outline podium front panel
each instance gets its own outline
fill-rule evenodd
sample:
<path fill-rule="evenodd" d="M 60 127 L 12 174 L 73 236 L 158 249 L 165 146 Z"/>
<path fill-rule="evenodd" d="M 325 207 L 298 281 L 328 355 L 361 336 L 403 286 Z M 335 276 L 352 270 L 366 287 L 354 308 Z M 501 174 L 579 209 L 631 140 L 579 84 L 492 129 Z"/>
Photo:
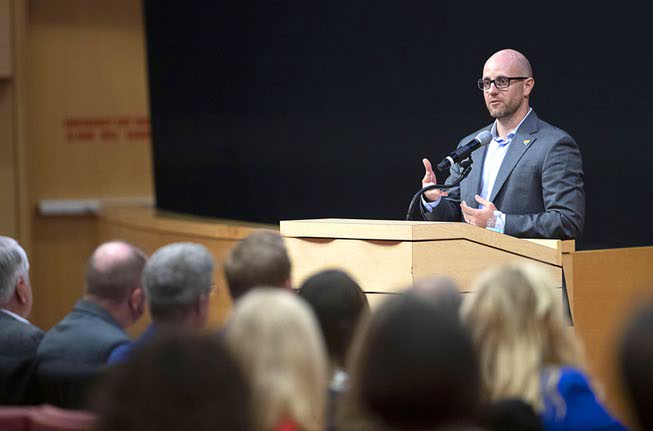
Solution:
<path fill-rule="evenodd" d="M 539 267 L 548 272 L 556 288 L 562 288 L 562 268 L 558 266 L 525 257 L 471 241 L 462 239 L 463 240 L 433 241 L 423 241 L 413 242 L 413 274 L 414 280 L 430 276 L 445 276 L 454 280 L 462 292 L 469 292 L 473 290 L 473 285 L 478 276 L 485 271 L 502 264 L 515 263 L 528 263 Z"/>
<path fill-rule="evenodd" d="M 293 265 L 292 276 L 292 286 L 298 288 L 309 276 L 326 269 L 341 269 L 350 274 L 360 285 L 365 292 L 387 293 L 396 292 L 411 285 L 413 279 L 411 271 L 413 251 L 411 242 L 316 238 L 284 238 Z"/>

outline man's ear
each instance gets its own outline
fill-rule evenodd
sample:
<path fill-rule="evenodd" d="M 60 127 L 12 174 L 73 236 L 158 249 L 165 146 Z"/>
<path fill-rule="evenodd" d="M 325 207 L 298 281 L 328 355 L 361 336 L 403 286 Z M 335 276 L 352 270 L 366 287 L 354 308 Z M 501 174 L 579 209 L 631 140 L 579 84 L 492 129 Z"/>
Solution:
<path fill-rule="evenodd" d="M 144 307 L 145 301 L 143 289 L 140 287 L 136 287 L 138 288 L 133 289 L 130 295 L 129 300 L 129 306 L 133 313 L 139 316 L 144 312 Z"/>
<path fill-rule="evenodd" d="M 285 280 L 281 287 L 288 289 L 292 289 L 292 283 L 290 277 L 289 278 Z"/>
<path fill-rule="evenodd" d="M 531 77 L 524 80 L 524 96 L 528 97 L 534 88 L 535 82 L 534 78 Z"/>
<path fill-rule="evenodd" d="M 23 305 L 28 303 L 29 299 L 29 290 L 30 288 L 27 283 L 24 276 L 20 275 L 16 282 L 15 295 L 18 303 Z"/>

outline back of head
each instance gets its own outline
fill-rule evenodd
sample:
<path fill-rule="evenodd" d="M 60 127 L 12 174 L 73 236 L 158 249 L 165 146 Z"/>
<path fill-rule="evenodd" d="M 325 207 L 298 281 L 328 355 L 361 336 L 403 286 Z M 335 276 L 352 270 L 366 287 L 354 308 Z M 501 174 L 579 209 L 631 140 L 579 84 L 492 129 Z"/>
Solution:
<path fill-rule="evenodd" d="M 125 241 L 112 241 L 101 244 L 94 252 L 87 263 L 85 276 L 86 288 L 86 293 L 99 298 L 120 302 L 126 299 L 133 288 L 140 286 L 142 272 L 147 259 L 146 255 L 139 249 Z"/>
<path fill-rule="evenodd" d="M 560 299 L 554 295 L 552 282 L 547 273 L 537 267 L 528 265 L 505 265 L 486 272 L 476 283 L 476 294 L 463 304 L 462 315 L 469 328 L 480 355 L 481 372 L 485 394 L 489 400 L 494 401 L 506 398 L 522 398 L 539 410 L 543 407 L 540 386 L 541 372 L 548 367 L 556 368 L 562 366 L 582 366 L 579 347 L 571 333 L 565 329 L 562 316 Z"/>
<path fill-rule="evenodd" d="M 416 281 L 413 287 L 407 291 L 408 294 L 415 295 L 429 302 L 438 309 L 455 317 L 458 318 L 463 299 L 462 295 L 458 287 L 450 278 L 444 277 L 428 277 Z"/>
<path fill-rule="evenodd" d="M 214 264 L 212 254 L 204 246 L 194 243 L 181 242 L 167 245 L 158 249 L 150 258 L 143 273 L 143 282 L 152 317 L 159 321 L 173 321 L 183 319 L 186 313 L 187 308 L 196 303 L 201 297 L 209 294 L 213 285 L 213 274 Z"/>
<path fill-rule="evenodd" d="M 14 239 L 4 236 L 0 236 L 0 306 L 9 302 L 14 293 L 18 277 L 22 276 L 27 277 L 29 270 L 29 262 L 26 254 L 24 250 Z"/>
<path fill-rule="evenodd" d="M 392 427 L 399 429 L 428 429 L 475 420 L 479 403 L 479 381 L 476 355 L 470 338 L 458 319 L 438 309 L 428 302 L 413 295 L 402 294 L 385 301 L 372 316 L 366 328 L 358 334 L 353 358 L 352 381 L 352 394 L 355 403 L 359 403 L 363 411 L 368 411 Z"/>
<path fill-rule="evenodd" d="M 358 284 L 348 275 L 344 272 L 339 270 L 326 270 L 309 277 L 302 285 L 298 292 L 299 296 L 305 299 L 317 316 L 326 344 L 330 356 L 335 365 L 344 366 L 347 353 L 361 316 L 370 311 L 366 296 Z"/>
<path fill-rule="evenodd" d="M 231 249 L 225 260 L 224 266 L 225 274 L 231 296 L 235 300 L 242 296 L 250 290 L 256 287 L 284 287 L 290 281 L 291 263 L 282 238 L 278 233 L 266 230 L 260 230 L 243 239 Z"/>
<path fill-rule="evenodd" d="M 250 407 L 250 391 L 244 375 L 231 354 L 220 339 L 196 334 L 169 334 L 163 335 L 134 353 L 133 357 L 126 363 L 109 370 L 95 395 L 94 409 L 99 415 L 98 430 L 144 431 L 189 430 L 199 431 L 232 430 L 251 430 Z"/>
<path fill-rule="evenodd" d="M 651 410 L 653 402 L 653 304 L 649 304 L 637 311 L 627 326 L 620 347 L 620 362 L 621 376 L 634 413 L 642 430 L 648 430 L 653 429 L 653 414 Z"/>
<path fill-rule="evenodd" d="M 254 394 L 254 415 L 257 423 L 256 430 L 273 430 L 282 420 L 287 419 L 297 423 L 300 429 L 320 429 L 323 425 L 327 376 L 326 355 L 317 322 L 309 307 L 292 292 L 278 289 L 255 289 L 243 297 L 237 302 L 230 321 L 226 329 L 226 338 L 251 381 Z"/>

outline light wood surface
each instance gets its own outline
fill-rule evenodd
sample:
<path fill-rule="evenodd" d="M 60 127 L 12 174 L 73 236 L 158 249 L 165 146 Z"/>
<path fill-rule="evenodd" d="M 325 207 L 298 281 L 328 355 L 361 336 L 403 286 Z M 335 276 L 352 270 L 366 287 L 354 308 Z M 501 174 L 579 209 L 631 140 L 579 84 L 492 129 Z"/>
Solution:
<path fill-rule="evenodd" d="M 14 18 L 10 0 L 0 0 L 0 235 L 16 237 L 18 232 L 17 221 L 17 213 L 18 209 L 17 202 L 17 152 L 15 135 L 16 125 L 16 98 L 15 93 L 16 85 L 13 76 L 13 65 L 14 39 L 12 30 Z"/>
<path fill-rule="evenodd" d="M 114 123 L 99 127 L 81 126 L 72 131 L 91 131 L 98 136 L 94 139 L 72 139 L 68 137 L 70 121 L 92 121 L 103 119 L 114 121 L 149 118 L 149 106 L 147 94 L 142 2 L 128 0 L 81 0 L 51 1 L 33 0 L 28 2 L 27 33 L 24 55 L 28 55 L 24 72 L 27 138 L 29 150 L 30 200 L 32 205 L 42 199 L 151 196 L 153 192 L 150 138 L 130 139 L 125 132 L 132 129 L 120 127 L 118 139 L 100 139 L 99 135 L 104 131 L 114 131 L 118 127 Z"/>
<path fill-rule="evenodd" d="M 165 233 L 176 235 L 183 235 L 187 238 L 192 237 L 214 239 L 239 240 L 250 234 L 256 229 L 268 229 L 279 230 L 276 226 L 270 225 L 188 215 L 157 210 L 149 207 L 108 207 L 101 210 L 101 220 L 105 223 L 110 223 L 117 226 L 121 225 L 142 231 Z"/>
<path fill-rule="evenodd" d="M 336 219 L 282 221 L 279 226 L 283 236 L 288 237 L 305 237 L 327 238 L 414 241 L 439 240 L 443 241 L 461 239 L 471 240 L 490 247 L 558 266 L 562 264 L 563 241 L 555 240 L 544 240 L 526 241 L 463 223 L 377 220 Z M 564 249 L 569 250 L 572 244 L 566 244 Z"/>
<path fill-rule="evenodd" d="M 573 294 L 575 327 L 578 334 L 584 342 L 591 371 L 604 390 L 605 398 L 610 409 L 626 422 L 632 425 L 632 421 L 621 385 L 618 371 L 617 352 L 625 323 L 632 317 L 633 311 L 637 306 L 653 300 L 653 247 L 641 247 L 605 250 L 585 251 L 578 252 L 573 255 L 574 290 Z"/>
<path fill-rule="evenodd" d="M 365 292 L 388 293 L 396 291 L 402 287 L 410 285 L 413 279 L 411 270 L 412 260 L 412 248 L 410 242 L 392 241 L 364 241 L 345 239 L 291 238 L 286 237 L 285 242 L 293 264 L 292 279 L 292 285 L 298 287 L 311 275 L 322 270 L 332 268 L 342 269 L 350 274 L 360 285 Z"/>
<path fill-rule="evenodd" d="M 34 236 L 40 240 L 34 242 L 29 258 L 31 263 L 30 276 L 33 288 L 34 304 L 30 320 L 38 326 L 46 330 L 50 328 L 69 312 L 77 300 L 82 296 L 84 283 L 83 275 L 86 262 L 97 244 L 97 221 L 95 217 L 41 217 L 37 216 L 34 225 Z"/>
<path fill-rule="evenodd" d="M 15 124 L 14 104 L 15 102 L 13 82 L 0 79 L 0 234 L 13 237 L 17 236 L 17 223 L 16 219 L 17 209 L 17 186 L 16 149 L 14 136 Z"/>
<path fill-rule="evenodd" d="M 10 0 L 0 0 L 0 80 L 12 78 L 13 72 L 13 40 L 12 27 L 13 17 Z"/>
<path fill-rule="evenodd" d="M 452 278 L 464 292 L 472 291 L 474 279 L 482 272 L 496 265 L 511 262 L 530 262 L 547 270 L 555 281 L 558 287 L 562 287 L 562 241 L 552 240 L 525 241 L 461 223 L 444 223 L 401 221 L 337 219 L 282 221 L 280 225 L 281 234 L 285 237 L 296 268 L 293 275 L 293 284 L 298 286 L 311 274 L 330 267 L 339 267 L 358 277 L 365 292 L 390 293 L 410 285 L 417 279 L 429 276 L 442 275 Z"/>
<path fill-rule="evenodd" d="M 413 244 L 413 272 L 415 279 L 430 276 L 446 276 L 454 280 L 463 292 L 473 292 L 474 283 L 480 274 L 489 269 L 499 265 L 511 263 L 529 263 L 539 267 L 549 273 L 557 288 L 562 286 L 562 271 L 560 267 L 499 249 L 483 245 L 473 241 L 460 239 L 447 241 L 421 241 Z"/>
<path fill-rule="evenodd" d="M 97 244 L 97 220 L 92 217 L 42 217 L 35 212 L 35 205 L 42 199 L 113 198 L 152 196 L 152 165 L 149 137 L 143 135 L 133 139 L 126 133 L 117 139 L 72 140 L 67 137 L 67 120 L 84 118 L 141 119 L 149 117 L 146 79 L 142 3 L 129 0 L 68 0 L 64 1 L 14 0 L 13 5 L 13 33 L 15 44 L 15 103 L 13 107 L 15 149 L 12 170 L 16 179 L 14 207 L 19 214 L 14 223 L 17 236 L 30 255 L 35 302 L 31 320 L 47 329 L 66 313 L 83 290 L 81 272 L 90 253 Z M 10 133 L 2 126 L 2 133 Z"/>

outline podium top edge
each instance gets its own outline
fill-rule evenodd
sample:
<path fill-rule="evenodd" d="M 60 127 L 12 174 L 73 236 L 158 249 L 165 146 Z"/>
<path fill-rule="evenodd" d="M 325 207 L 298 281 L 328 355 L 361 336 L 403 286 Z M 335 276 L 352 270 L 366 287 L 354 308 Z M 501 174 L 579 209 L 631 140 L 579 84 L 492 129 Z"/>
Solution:
<path fill-rule="evenodd" d="M 392 241 L 418 241 L 441 240 L 467 240 L 520 255 L 538 255 L 540 260 L 557 265 L 561 264 L 561 253 L 569 253 L 574 251 L 574 241 L 567 241 L 544 239 L 521 239 L 459 222 L 406 221 L 392 220 L 342 219 L 330 218 L 326 219 L 289 220 L 280 222 L 280 231 L 282 236 L 292 238 L 358 239 L 363 240 Z"/>

